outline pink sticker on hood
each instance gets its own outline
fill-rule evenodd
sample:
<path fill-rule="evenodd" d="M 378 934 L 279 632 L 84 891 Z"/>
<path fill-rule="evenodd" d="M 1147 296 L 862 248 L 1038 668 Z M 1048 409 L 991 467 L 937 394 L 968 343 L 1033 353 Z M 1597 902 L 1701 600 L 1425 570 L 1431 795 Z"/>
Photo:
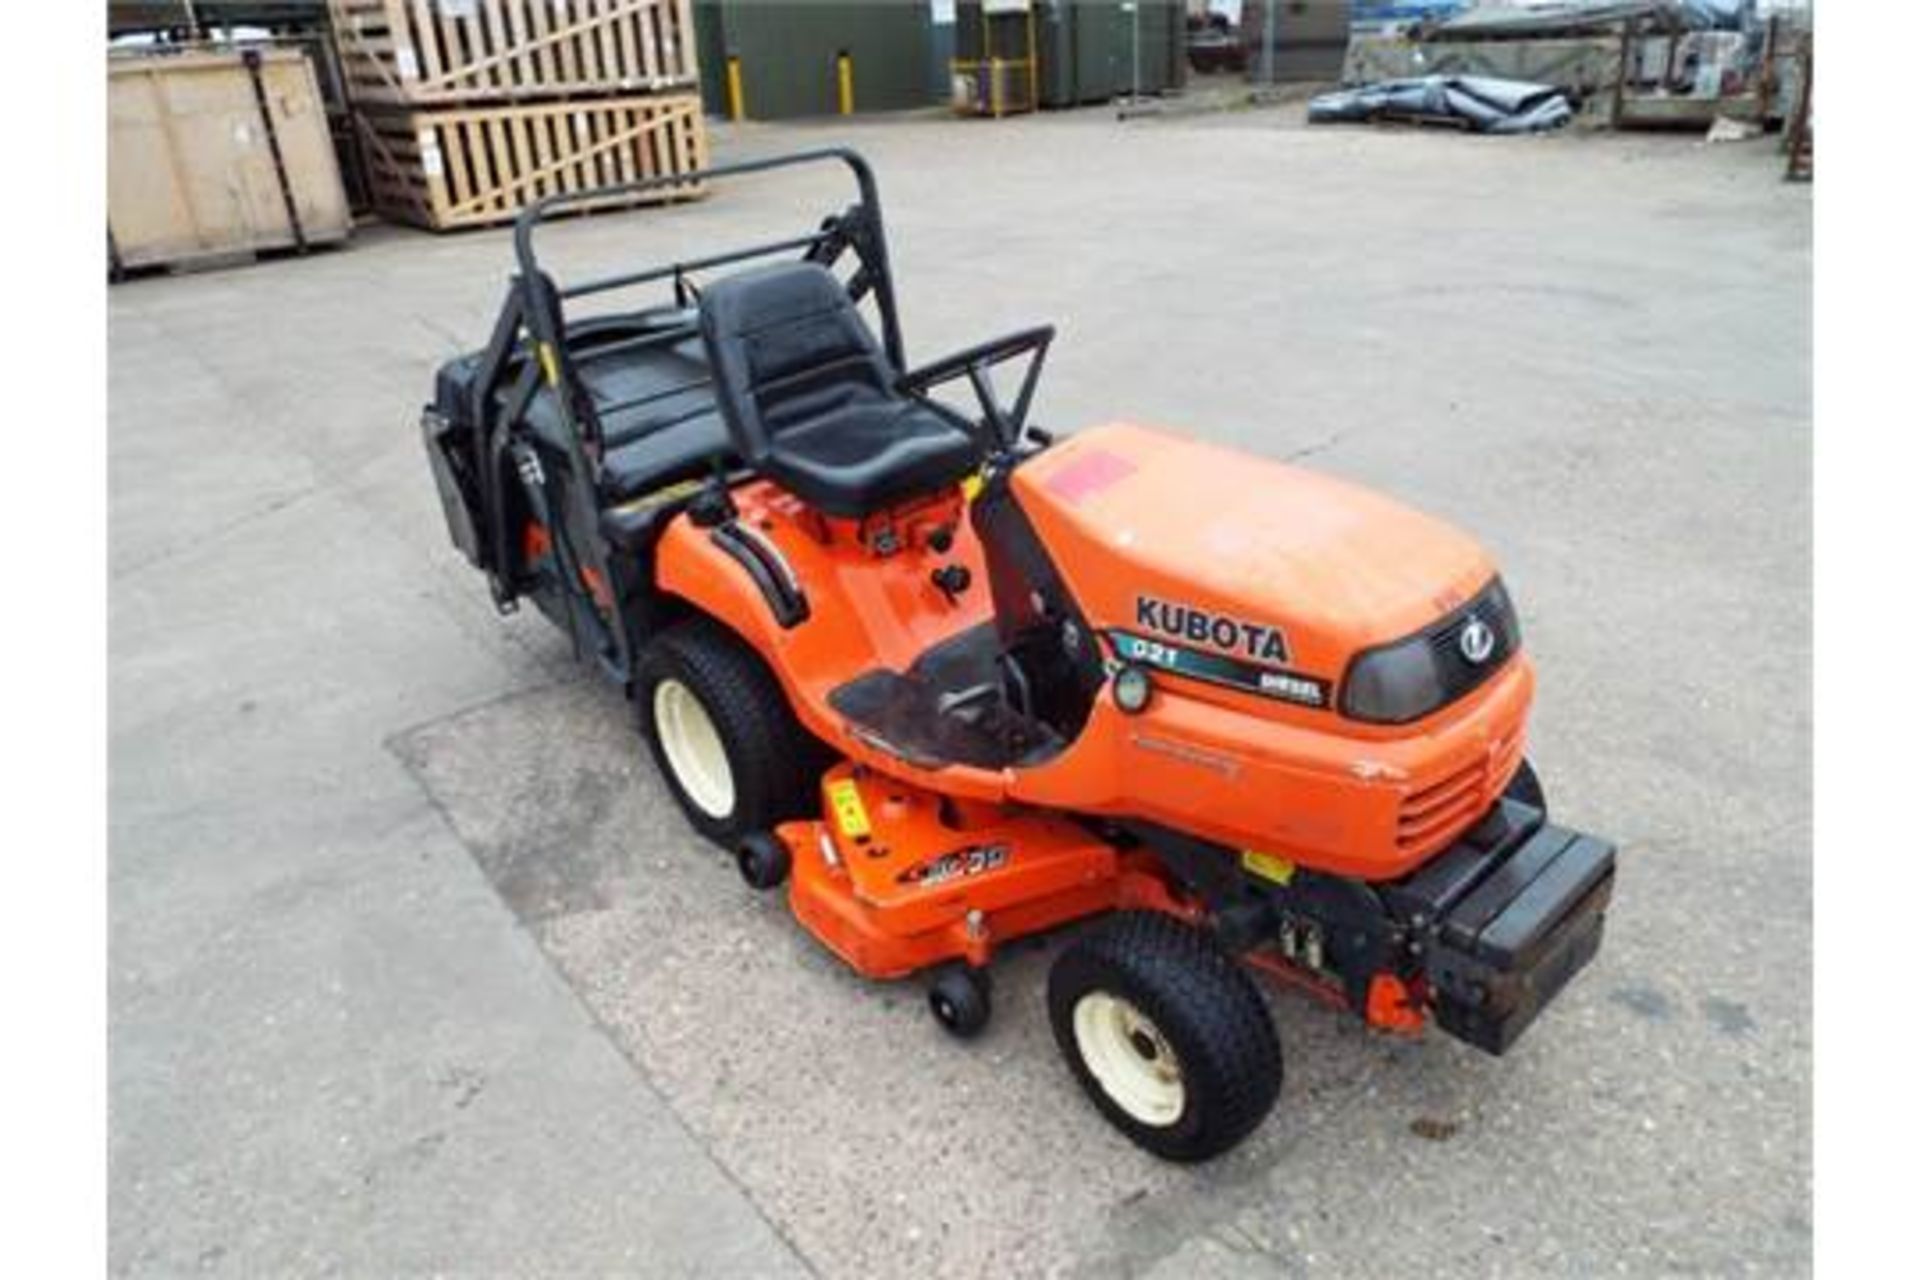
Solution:
<path fill-rule="evenodd" d="M 1097 450 L 1074 459 L 1050 476 L 1045 483 L 1046 489 L 1066 503 L 1075 504 L 1133 474 L 1137 468 L 1134 463 L 1121 455 Z"/>

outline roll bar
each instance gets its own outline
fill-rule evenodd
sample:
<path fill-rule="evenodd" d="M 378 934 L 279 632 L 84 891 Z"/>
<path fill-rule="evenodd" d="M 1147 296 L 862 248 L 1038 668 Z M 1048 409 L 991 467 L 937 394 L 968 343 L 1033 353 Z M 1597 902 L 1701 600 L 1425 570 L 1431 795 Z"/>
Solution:
<path fill-rule="evenodd" d="M 848 216 L 828 220 L 814 233 L 587 281 L 551 291 L 550 304 L 557 308 L 563 299 L 666 279 L 681 280 L 687 272 L 797 249 L 814 250 L 827 245 L 837 236 L 854 238 L 867 286 L 873 291 L 880 318 L 883 344 L 896 367 L 906 366 L 896 307 L 877 184 L 869 163 L 856 151 L 847 147 L 825 147 L 761 158 L 678 174 L 663 175 L 644 180 L 546 196 L 525 207 L 514 221 L 514 248 L 521 276 L 529 282 L 543 278 L 534 243 L 537 226 L 570 210 L 612 198 L 640 195 L 807 164 L 838 162 L 850 168 L 858 191 L 858 204 L 848 213 L 857 225 L 847 226 Z"/>

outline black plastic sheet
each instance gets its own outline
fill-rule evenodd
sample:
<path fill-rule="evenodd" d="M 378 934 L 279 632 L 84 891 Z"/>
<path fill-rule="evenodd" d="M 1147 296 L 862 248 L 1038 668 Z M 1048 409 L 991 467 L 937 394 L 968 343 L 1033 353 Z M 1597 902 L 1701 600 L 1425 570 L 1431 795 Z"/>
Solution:
<path fill-rule="evenodd" d="M 1490 38 L 1575 36 L 1616 28 L 1619 23 L 1630 20 L 1646 24 L 1652 30 L 1675 32 L 1694 30 L 1742 30 L 1749 24 L 1754 7 L 1753 0 L 1562 0 L 1562 2 L 1523 6 L 1491 4 L 1468 9 L 1425 27 L 1422 38 L 1434 40 L 1473 40 Z"/>

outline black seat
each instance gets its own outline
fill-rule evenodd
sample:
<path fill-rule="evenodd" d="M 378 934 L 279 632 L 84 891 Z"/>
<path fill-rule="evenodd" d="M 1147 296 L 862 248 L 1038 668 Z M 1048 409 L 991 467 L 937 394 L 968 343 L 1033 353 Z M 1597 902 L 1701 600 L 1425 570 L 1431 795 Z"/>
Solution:
<path fill-rule="evenodd" d="M 580 384 L 598 407 L 604 442 L 601 485 L 606 502 L 623 502 L 679 480 L 707 474 L 717 465 L 729 465 L 734 455 L 731 436 L 712 399 L 704 350 L 692 332 L 685 341 L 638 350 L 575 351 L 574 368 Z M 522 418 L 531 430 L 558 452 L 565 450 L 565 433 L 553 390 L 542 383 L 527 402 Z M 505 403 L 514 394 L 511 386 L 502 388 L 497 398 Z"/>
<path fill-rule="evenodd" d="M 816 263 L 792 262 L 746 271 L 711 284 L 701 297 L 701 322 L 719 405 L 741 457 L 762 473 L 820 511 L 852 519 L 957 482 L 977 465 L 982 449 L 965 419 L 927 402 L 902 396 L 893 389 L 897 375 L 836 278 Z"/>

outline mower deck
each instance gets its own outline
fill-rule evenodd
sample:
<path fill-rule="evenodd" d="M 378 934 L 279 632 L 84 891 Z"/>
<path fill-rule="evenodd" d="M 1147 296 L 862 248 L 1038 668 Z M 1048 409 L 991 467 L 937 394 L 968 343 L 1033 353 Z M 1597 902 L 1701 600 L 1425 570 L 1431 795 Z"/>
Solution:
<path fill-rule="evenodd" d="M 795 915 L 820 941 L 865 977 L 894 979 L 956 959 L 983 968 L 997 945 L 1117 906 L 1121 861 L 1115 849 L 1079 824 L 1035 810 L 1019 810 L 949 798 L 844 762 L 823 776 L 824 819 L 783 824 L 776 832 L 793 857 L 790 902 Z"/>

